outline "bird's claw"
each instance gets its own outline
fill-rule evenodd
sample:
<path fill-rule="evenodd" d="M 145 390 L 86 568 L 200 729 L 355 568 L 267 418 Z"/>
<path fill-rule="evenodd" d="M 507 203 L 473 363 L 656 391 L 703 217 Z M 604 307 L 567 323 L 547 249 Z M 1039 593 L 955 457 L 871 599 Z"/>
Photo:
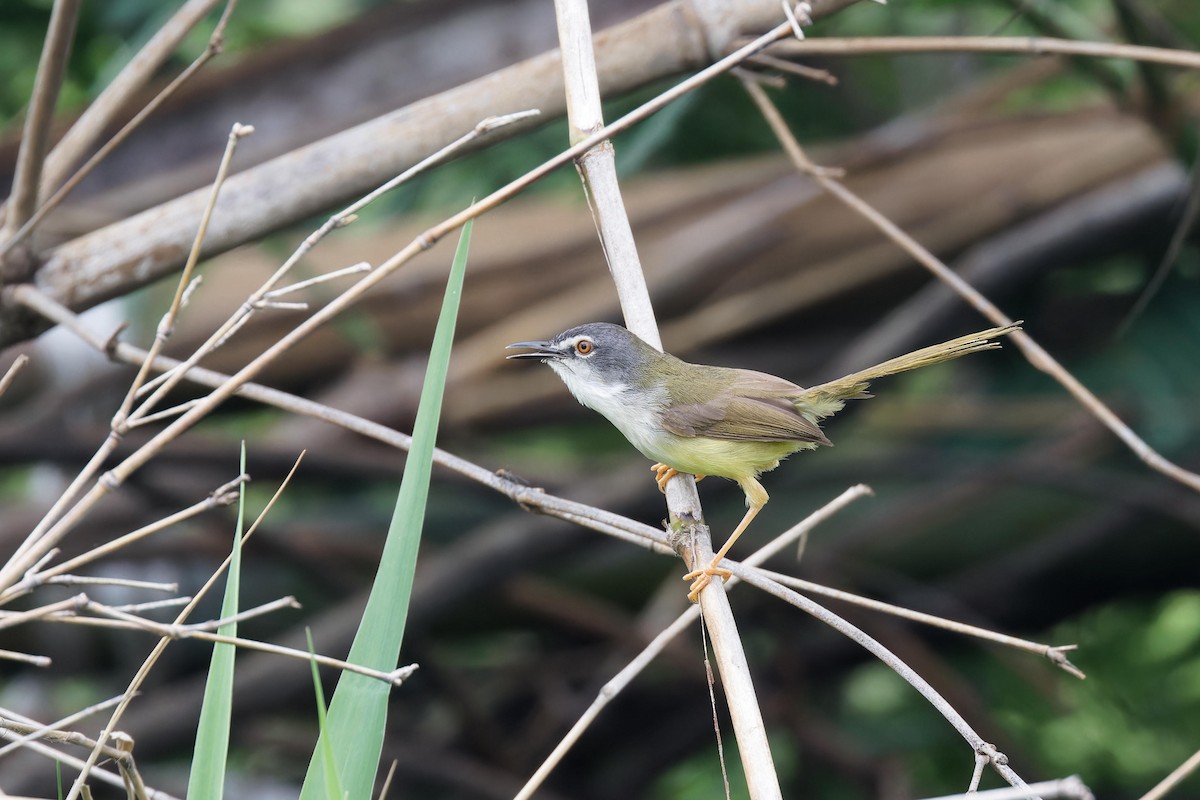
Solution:
<path fill-rule="evenodd" d="M 661 493 L 666 493 L 666 485 L 674 476 L 678 474 L 676 470 L 662 463 L 656 463 L 651 468 L 655 473 L 655 480 Z"/>
<path fill-rule="evenodd" d="M 661 492 L 665 494 L 667 483 L 674 477 L 679 474 L 677 470 L 662 463 L 656 463 L 650 469 L 656 473 L 655 480 Z M 695 481 L 698 482 L 704 479 L 705 475 L 694 475 Z"/>
<path fill-rule="evenodd" d="M 715 562 L 702 569 L 694 570 L 683 576 L 683 580 L 692 580 L 687 597 L 691 603 L 698 602 L 699 593 L 708 585 L 712 577 L 719 577 L 723 580 L 728 580 L 732 575 L 731 571 L 717 566 Z"/>

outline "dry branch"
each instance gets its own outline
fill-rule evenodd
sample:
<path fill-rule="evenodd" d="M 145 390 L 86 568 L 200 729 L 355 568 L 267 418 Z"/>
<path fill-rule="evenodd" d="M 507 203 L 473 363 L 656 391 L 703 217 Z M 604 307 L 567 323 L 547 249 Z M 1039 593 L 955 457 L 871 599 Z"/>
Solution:
<path fill-rule="evenodd" d="M 7 239 L 32 215 L 39 199 L 39 184 L 49 143 L 50 124 L 64 76 L 80 6 L 80 0 L 56 0 L 53 7 L 23 132 L 11 197 L 7 204 L 2 237 Z M 4 264 L 4 282 L 27 279 L 31 273 L 27 259 L 21 259 L 22 263 L 15 265 Z"/>
<path fill-rule="evenodd" d="M 818 170 L 813 165 L 762 88 L 756 84 L 743 82 L 744 86 L 761 111 L 797 169 L 810 175 L 828 192 L 868 220 L 890 239 L 996 325 L 1008 325 L 1014 323 L 1010 317 L 884 215 L 861 199 L 841 182 Z M 1025 332 L 1017 331 L 1011 337 L 1032 365 L 1056 380 L 1083 406 L 1106 426 L 1149 467 L 1200 493 L 1200 475 L 1185 469 L 1168 460 L 1152 448 L 1096 396 Z"/>
<path fill-rule="evenodd" d="M 333 202 L 361 194 L 408 167 L 478 120 L 536 106 L 548 120 L 564 113 L 564 93 L 558 52 L 550 52 L 396 111 L 294 151 L 231 177 L 205 243 L 204 256 L 210 256 L 322 211 Z M 208 192 L 200 190 L 66 243 L 47 253 L 36 278 L 38 287 L 78 311 L 158 279 L 181 265 Z M 613 96 L 658 79 L 711 63 L 738 35 L 763 30 L 780 19 L 779 5 L 771 0 L 739 4 L 736 13 L 720 15 L 714 7 L 712 19 L 698 17 L 691 2 L 675 0 L 596 35 L 597 66 L 604 94 Z M 37 332 L 26 324 L 0 318 L 0 347 Z M 816 15 L 829 14 L 848 4 L 848 0 L 816 2 Z M 507 132 L 511 136 L 531 126 L 525 123 Z"/>

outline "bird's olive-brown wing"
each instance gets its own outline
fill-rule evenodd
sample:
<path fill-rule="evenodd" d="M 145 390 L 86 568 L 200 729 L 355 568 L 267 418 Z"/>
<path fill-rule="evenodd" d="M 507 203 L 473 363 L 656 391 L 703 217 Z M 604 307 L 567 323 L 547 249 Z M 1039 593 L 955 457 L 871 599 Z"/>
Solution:
<path fill-rule="evenodd" d="M 662 423 L 666 429 L 680 436 L 702 436 L 726 440 L 809 442 L 816 444 L 831 444 L 818 426 L 798 412 L 792 398 L 803 391 L 801 387 L 771 375 L 745 370 L 728 370 L 730 379 L 725 387 L 710 399 L 689 398 L 685 390 L 663 414 Z"/>

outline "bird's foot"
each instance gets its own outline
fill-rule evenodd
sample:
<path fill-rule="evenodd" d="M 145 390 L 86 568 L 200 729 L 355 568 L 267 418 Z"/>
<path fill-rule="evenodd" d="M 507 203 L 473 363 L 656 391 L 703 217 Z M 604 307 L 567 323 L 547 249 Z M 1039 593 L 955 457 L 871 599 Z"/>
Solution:
<path fill-rule="evenodd" d="M 655 480 L 661 492 L 665 494 L 667 483 L 674 477 L 679 474 L 677 470 L 662 463 L 656 463 L 651 468 L 656 474 Z M 695 481 L 698 482 L 704 479 L 705 475 L 695 475 Z"/>
<path fill-rule="evenodd" d="M 719 577 L 723 580 L 728 580 L 732 575 L 731 571 L 717 566 L 719 560 L 715 560 L 706 567 L 698 570 L 694 570 L 683 576 L 683 580 L 692 580 L 688 594 L 688 599 L 693 603 L 698 602 L 699 593 L 707 586 L 713 577 Z"/>
<path fill-rule="evenodd" d="M 678 472 L 674 469 L 662 463 L 656 463 L 651 468 L 656 474 L 655 480 L 661 492 L 665 494 L 667 484 Z"/>

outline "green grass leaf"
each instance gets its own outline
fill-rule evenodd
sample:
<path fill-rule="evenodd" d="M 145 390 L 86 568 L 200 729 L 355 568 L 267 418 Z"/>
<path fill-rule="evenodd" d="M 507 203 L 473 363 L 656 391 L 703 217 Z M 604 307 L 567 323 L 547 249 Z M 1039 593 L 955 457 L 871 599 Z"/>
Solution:
<path fill-rule="evenodd" d="M 214 643 L 198 726 L 196 742 L 189 778 L 187 797 L 219 800 L 223 795 L 230 731 L 236 646 L 223 643 Z M 244 481 L 239 487 L 239 507 L 232 552 L 221 613 L 222 618 L 234 617 L 239 611 L 239 598 L 241 543 L 244 531 L 245 487 Z M 231 622 L 219 627 L 218 634 L 237 636 L 237 622 Z M 240 462 L 242 475 L 246 474 L 246 449 L 243 441 Z"/>
<path fill-rule="evenodd" d="M 433 453 L 464 276 L 472 225 L 468 223 L 463 229 L 453 261 L 431 351 L 414 426 L 413 437 L 389 531 L 365 611 L 347 660 L 353 663 L 383 671 L 396 669 L 404 632 L 429 487 Z M 325 765 L 318 753 L 328 740 L 336 755 L 336 768 L 350 799 L 370 798 L 382 749 L 390 685 L 356 673 L 342 673 L 330 705 L 326 729 L 321 733 L 301 793 L 302 800 L 325 800 Z"/>
<path fill-rule="evenodd" d="M 335 750 L 332 745 L 332 739 L 327 733 L 328 720 L 326 704 L 318 667 L 315 656 L 316 653 L 310 629 L 306 627 L 306 638 L 311 658 L 310 664 L 314 686 L 314 692 L 317 706 L 319 734 L 319 755 L 322 763 L 326 798 L 344 798 L 346 794 L 338 775 Z"/>

